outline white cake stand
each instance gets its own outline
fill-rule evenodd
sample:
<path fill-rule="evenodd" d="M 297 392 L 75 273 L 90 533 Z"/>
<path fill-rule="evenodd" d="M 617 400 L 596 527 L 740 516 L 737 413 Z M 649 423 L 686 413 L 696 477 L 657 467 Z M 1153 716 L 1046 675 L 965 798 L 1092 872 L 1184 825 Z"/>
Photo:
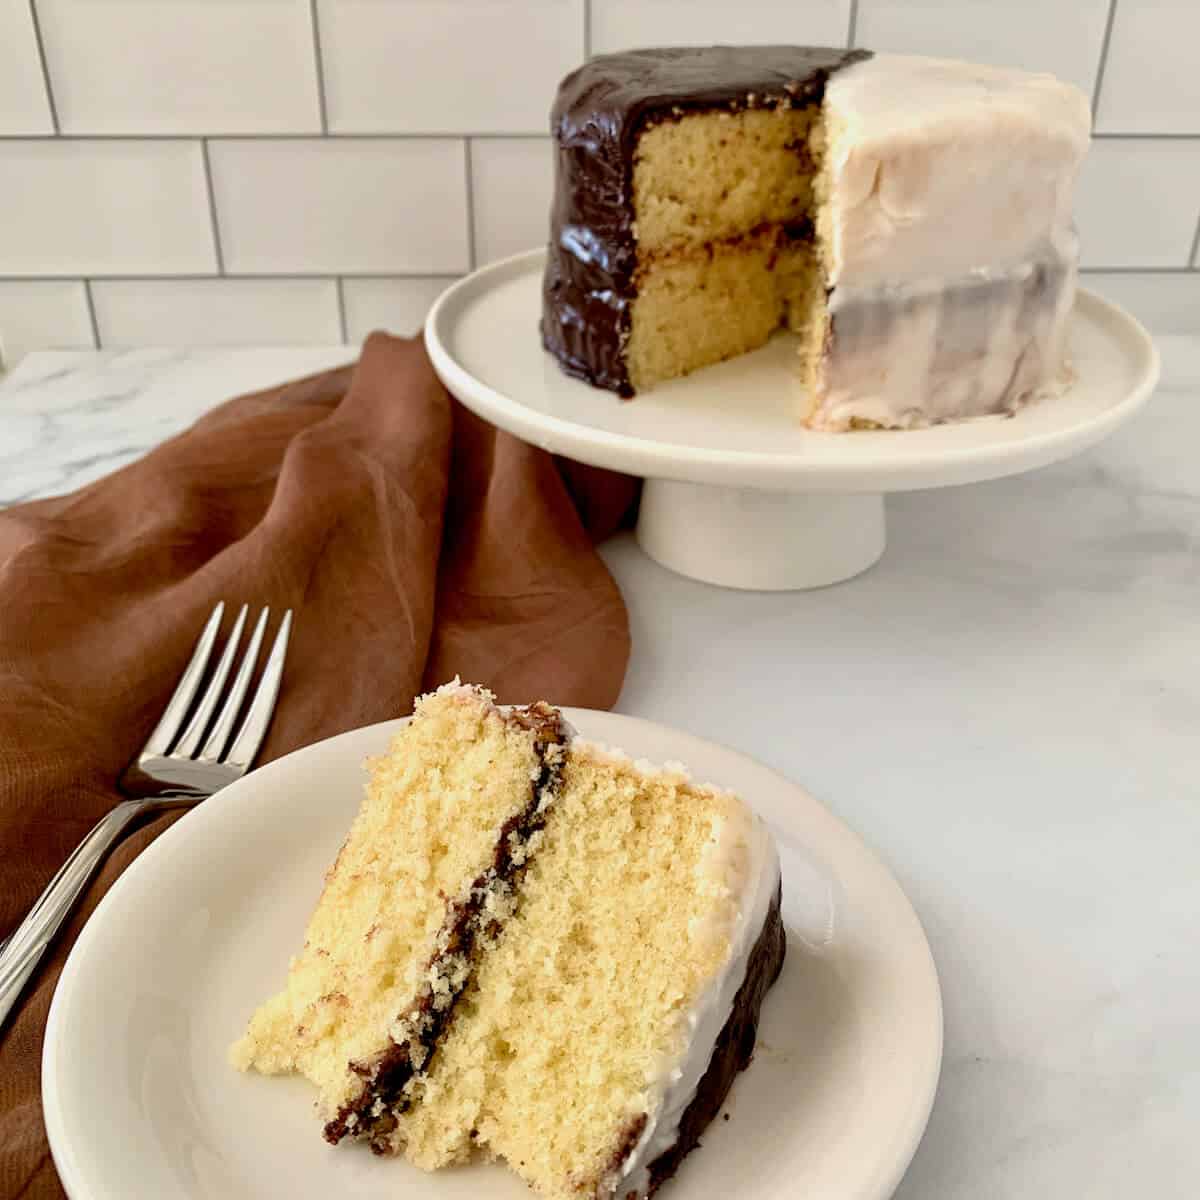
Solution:
<path fill-rule="evenodd" d="M 883 495 L 888 492 L 951 486 L 1001 477 L 1047 465 L 1091 446 L 1129 419 L 1145 402 L 1159 377 L 1159 355 L 1144 329 L 1132 317 L 1088 292 L 1079 292 L 1068 339 L 1075 380 L 1065 394 L 1028 406 L 1013 417 L 993 417 L 916 431 L 862 431 L 834 435 L 804 430 L 796 421 L 798 379 L 792 336 L 782 333 L 758 351 L 673 381 L 629 402 L 564 375 L 537 337 L 544 252 L 535 250 L 492 264 L 451 286 L 431 309 L 424 336 L 434 367 L 449 390 L 478 415 L 524 440 L 582 462 L 646 478 L 636 537 L 649 556 L 681 574 L 727 587 L 778 590 L 818 587 L 853 577 L 880 559 L 886 539 Z"/>

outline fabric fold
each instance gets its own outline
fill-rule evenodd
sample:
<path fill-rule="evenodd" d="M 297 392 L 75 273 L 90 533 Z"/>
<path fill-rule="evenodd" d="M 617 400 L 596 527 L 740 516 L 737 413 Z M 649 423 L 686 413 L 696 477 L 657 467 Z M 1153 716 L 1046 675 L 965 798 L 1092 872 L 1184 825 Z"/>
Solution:
<path fill-rule="evenodd" d="M 547 698 L 560 705 L 609 708 L 620 692 L 629 651 L 629 626 L 622 598 L 593 544 L 619 527 L 636 502 L 636 481 L 555 458 L 487 425 L 456 403 L 437 381 L 420 342 L 374 334 L 356 364 L 226 402 L 139 461 L 73 494 L 0 511 L 0 937 L 12 929 L 82 836 L 118 798 L 116 779 L 152 729 L 215 602 L 227 601 L 226 628 L 242 603 L 297 613 L 277 711 L 259 763 L 336 733 L 409 712 L 415 695 L 457 674 L 492 688 L 503 702 Z M 52 990 L 74 937 L 108 885 L 176 815 L 168 813 L 135 832 L 114 852 L 0 1039 L 0 1199 L 62 1197 L 42 1130 L 39 1083 L 40 1044 Z"/>

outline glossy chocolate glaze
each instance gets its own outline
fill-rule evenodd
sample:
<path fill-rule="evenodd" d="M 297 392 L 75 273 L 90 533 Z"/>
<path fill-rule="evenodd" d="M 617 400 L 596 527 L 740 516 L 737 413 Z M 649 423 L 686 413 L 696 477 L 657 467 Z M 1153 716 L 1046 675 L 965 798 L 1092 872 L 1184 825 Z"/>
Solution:
<path fill-rule="evenodd" d="M 563 79 L 552 111 L 551 130 L 556 142 L 556 176 L 543 293 L 542 340 L 564 371 L 627 397 L 633 394 L 623 355 L 635 291 L 636 248 L 633 231 L 632 173 L 637 138 L 648 121 L 677 118 L 691 112 L 763 106 L 803 107 L 820 101 L 828 76 L 842 67 L 870 56 L 868 51 L 789 46 L 715 47 L 649 49 L 596 57 Z"/>

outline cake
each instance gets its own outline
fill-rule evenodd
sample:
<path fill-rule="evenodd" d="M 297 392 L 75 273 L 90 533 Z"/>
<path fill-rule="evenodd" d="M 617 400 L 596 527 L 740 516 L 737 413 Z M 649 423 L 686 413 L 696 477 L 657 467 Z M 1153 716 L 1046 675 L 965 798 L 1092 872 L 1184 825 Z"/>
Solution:
<path fill-rule="evenodd" d="M 262 1005 L 230 1052 L 235 1067 L 269 1074 L 300 1073 L 316 1085 L 319 1115 L 328 1141 L 358 1140 L 430 1170 L 482 1157 L 501 1159 L 544 1197 L 637 1200 L 652 1194 L 696 1142 L 753 1052 L 760 1006 L 784 959 L 778 856 L 764 825 L 733 794 L 692 782 L 680 767 L 658 769 L 574 737 L 559 711 L 544 702 L 523 708 L 499 708 L 487 692 L 455 682 L 420 700 L 413 717 L 370 768 L 365 800 L 334 863 L 282 991 Z"/>
<path fill-rule="evenodd" d="M 761 346 L 782 326 L 799 335 L 798 419 L 815 429 L 904 428 L 1013 410 L 1065 379 L 1065 327 L 1076 287 L 1078 244 L 1071 217 L 1074 182 L 1089 139 L 1091 114 L 1082 92 L 1047 75 L 927 58 L 813 47 L 721 47 L 641 50 L 597 57 L 564 78 L 553 108 L 555 187 L 543 291 L 542 342 L 565 371 L 628 398 L 673 378 Z"/>

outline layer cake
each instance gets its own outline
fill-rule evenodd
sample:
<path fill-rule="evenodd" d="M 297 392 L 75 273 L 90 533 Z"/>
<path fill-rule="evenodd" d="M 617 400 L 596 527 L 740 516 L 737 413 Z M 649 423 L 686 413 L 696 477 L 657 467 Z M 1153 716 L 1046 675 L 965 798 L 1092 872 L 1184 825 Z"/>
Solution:
<path fill-rule="evenodd" d="M 799 419 L 814 428 L 910 427 L 1013 410 L 1065 379 L 1065 330 L 1076 287 L 1078 243 L 1072 220 L 1073 187 L 1091 132 L 1088 102 L 1080 91 L 1049 76 L 936 59 L 817 48 L 720 47 L 641 50 L 594 58 L 562 81 L 552 113 L 556 178 L 544 288 L 542 339 L 565 371 L 625 396 L 760 346 L 781 326 L 800 334 Z"/>

